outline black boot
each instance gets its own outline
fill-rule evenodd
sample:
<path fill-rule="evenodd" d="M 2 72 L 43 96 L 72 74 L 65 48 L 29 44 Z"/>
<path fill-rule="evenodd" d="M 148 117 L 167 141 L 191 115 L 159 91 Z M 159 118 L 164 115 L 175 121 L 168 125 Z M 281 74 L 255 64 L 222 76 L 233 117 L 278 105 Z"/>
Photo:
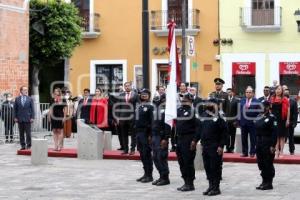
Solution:
<path fill-rule="evenodd" d="M 145 173 L 143 176 L 135 180 L 138 182 L 142 182 L 140 181 L 146 177 Z"/>
<path fill-rule="evenodd" d="M 267 180 L 265 184 L 262 185 L 261 190 L 272 190 L 273 189 L 272 180 L 271 178 L 271 180 Z"/>
<path fill-rule="evenodd" d="M 213 183 L 211 191 L 208 193 L 208 196 L 215 196 L 221 194 L 221 192 L 219 186 L 220 181 L 212 181 L 212 185 Z"/>
<path fill-rule="evenodd" d="M 163 177 L 159 179 L 161 180 L 155 185 L 160 186 L 171 184 L 170 183 L 169 176 L 167 175 L 165 176 L 161 176 Z"/>
<path fill-rule="evenodd" d="M 161 176 L 160 178 L 152 182 L 152 185 L 157 185 L 161 180 Z"/>
<path fill-rule="evenodd" d="M 139 182 L 144 183 L 148 183 L 153 181 L 153 179 L 152 175 L 147 175 Z"/>
<path fill-rule="evenodd" d="M 195 189 L 194 185 L 193 180 L 187 180 L 185 186 L 184 185 L 181 189 L 182 192 L 191 191 L 195 190 Z"/>
<path fill-rule="evenodd" d="M 206 191 L 203 192 L 203 195 L 208 195 L 208 194 L 212 189 L 212 181 L 209 181 L 209 186 Z"/>
<path fill-rule="evenodd" d="M 261 190 L 264 184 L 265 185 L 266 184 L 266 180 L 264 179 L 263 179 L 261 184 L 255 188 L 258 190 Z"/>
<path fill-rule="evenodd" d="M 178 191 L 181 191 L 182 188 L 186 187 L 187 181 L 186 183 L 186 179 L 184 179 L 184 184 L 180 187 L 177 188 Z"/>

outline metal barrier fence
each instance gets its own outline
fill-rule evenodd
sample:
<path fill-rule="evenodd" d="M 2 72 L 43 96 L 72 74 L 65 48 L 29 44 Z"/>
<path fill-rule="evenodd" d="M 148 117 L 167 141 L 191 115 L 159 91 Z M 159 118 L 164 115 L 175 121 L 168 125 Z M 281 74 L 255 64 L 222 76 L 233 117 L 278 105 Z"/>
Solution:
<path fill-rule="evenodd" d="M 14 122 L 14 115 L 13 104 L 5 102 L 4 102 L 0 104 L 0 140 L 3 140 L 12 138 L 15 140 L 13 141 L 19 140 L 19 135 L 18 124 Z M 31 128 L 32 132 L 32 136 L 33 138 L 36 133 L 43 133 L 47 134 L 47 133 L 51 134 L 51 125 L 49 121 L 48 123 L 48 113 L 50 104 L 48 103 L 38 103 L 36 104 L 35 105 L 35 116 L 34 123 L 33 121 Z"/>

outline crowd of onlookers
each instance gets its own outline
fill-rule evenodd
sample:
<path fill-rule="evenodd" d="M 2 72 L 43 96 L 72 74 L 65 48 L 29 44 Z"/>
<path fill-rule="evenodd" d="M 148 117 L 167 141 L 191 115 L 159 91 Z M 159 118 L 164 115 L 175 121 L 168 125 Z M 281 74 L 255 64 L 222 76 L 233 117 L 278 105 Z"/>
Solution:
<path fill-rule="evenodd" d="M 100 88 L 96 88 L 92 95 L 88 88 L 84 89 L 82 96 L 73 97 L 71 91 L 66 87 L 54 89 L 50 103 L 50 107 L 47 118 L 53 132 L 54 146 L 54 150 L 60 151 L 63 147 L 63 138 L 71 136 L 72 132 L 76 132 L 76 120 L 81 119 L 90 124 L 95 124 L 98 128 L 112 131 L 113 135 L 118 135 L 120 146 L 119 150 L 122 150 L 124 154 L 134 154 L 136 147 L 134 125 L 135 110 L 140 100 L 138 90 L 133 88 L 131 82 L 125 82 L 124 87 L 120 86 L 115 92 L 107 94 Z M 297 125 L 298 114 L 300 106 L 300 94 L 294 98 L 290 97 L 290 91 L 286 85 L 277 85 L 275 81 L 273 86 L 264 86 L 264 96 L 255 99 L 255 90 L 250 86 L 246 88 L 244 97 L 239 97 L 235 96 L 233 89 L 229 87 L 224 93 L 222 90 L 223 86 L 222 82 L 215 82 L 216 86 L 215 90 L 212 94 L 221 100 L 220 107 L 220 111 L 227 120 L 228 132 L 228 140 L 225 151 L 229 153 L 234 151 L 235 144 L 236 128 L 240 126 L 242 140 L 243 152 L 242 156 L 255 156 L 255 133 L 254 122 L 259 113 L 257 110 L 263 101 L 269 101 L 272 106 L 272 113 L 277 119 L 278 127 L 277 156 L 283 154 L 284 146 L 288 138 L 290 154 L 294 154 L 295 149 L 294 140 L 294 129 Z M 14 99 L 11 94 L 6 94 L 6 100 L 2 103 L 1 110 L 1 115 L 4 125 L 6 143 L 13 142 L 13 128 L 15 123 L 19 123 L 21 148 L 31 147 L 30 124 L 34 118 L 33 100 L 28 95 L 28 90 L 25 86 L 20 89 L 20 95 Z M 196 113 L 200 115 L 204 111 L 203 106 L 198 106 L 205 101 L 198 94 L 197 88 L 191 87 L 187 84 L 181 83 L 178 88 L 177 105 L 180 105 L 182 96 L 188 93 L 192 95 L 194 108 L 197 109 Z M 157 86 L 156 91 L 152 96 L 154 102 L 165 96 L 166 88 L 163 86 Z M 171 151 L 175 151 L 176 147 L 176 136 L 175 129 L 171 130 Z M 248 134 L 250 138 L 250 152 L 248 149 Z M 32 116 L 27 116 L 26 112 L 32 113 Z M 131 143 L 129 148 L 129 136 L 131 136 Z M 26 133 L 26 137 L 27 143 L 25 140 L 24 133 Z M 28 106 L 27 111 L 24 107 Z"/>

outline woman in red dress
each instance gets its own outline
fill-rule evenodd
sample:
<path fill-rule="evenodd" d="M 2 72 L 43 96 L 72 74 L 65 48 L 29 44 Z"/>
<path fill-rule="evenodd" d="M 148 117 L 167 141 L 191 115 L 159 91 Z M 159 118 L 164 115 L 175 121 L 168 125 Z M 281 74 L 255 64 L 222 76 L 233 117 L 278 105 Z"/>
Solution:
<path fill-rule="evenodd" d="M 100 88 L 96 88 L 95 93 L 95 95 L 92 100 L 90 111 L 90 123 L 93 124 L 97 125 L 98 128 L 103 129 L 109 128 L 108 127 L 108 99 L 105 97 L 104 96 L 102 91 Z"/>
<path fill-rule="evenodd" d="M 277 122 L 278 131 L 277 134 L 276 155 L 276 157 L 282 156 L 285 143 L 285 140 L 288 135 L 289 120 L 290 110 L 289 100 L 285 97 L 283 95 L 283 89 L 280 85 L 275 88 L 275 93 L 271 98 L 272 110 L 272 114 L 276 116 Z"/>

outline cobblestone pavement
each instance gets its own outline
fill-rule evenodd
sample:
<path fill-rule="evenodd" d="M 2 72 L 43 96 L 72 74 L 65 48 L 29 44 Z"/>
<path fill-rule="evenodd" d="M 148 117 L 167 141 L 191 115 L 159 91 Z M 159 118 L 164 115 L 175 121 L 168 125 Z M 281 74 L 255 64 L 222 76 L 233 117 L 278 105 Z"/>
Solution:
<path fill-rule="evenodd" d="M 140 161 L 116 160 L 104 160 L 90 161 L 71 158 L 49 158 L 48 165 L 36 166 L 30 165 L 30 156 L 17 156 L 16 151 L 20 146 L 16 144 L 0 144 L 0 199 L 18 200 L 21 199 L 39 200 L 92 199 L 102 200 L 111 199 L 176 199 L 211 199 L 234 200 L 249 199 L 284 200 L 299 199 L 300 193 L 300 165 L 275 165 L 276 171 L 276 177 L 274 181 L 274 190 L 270 191 L 257 191 L 255 188 L 260 182 L 259 172 L 256 164 L 224 163 L 223 178 L 221 185 L 222 195 L 215 197 L 206 197 L 201 194 L 207 187 L 207 183 L 204 171 L 197 171 L 195 183 L 196 191 L 184 193 L 176 191 L 177 187 L 182 185 L 183 181 L 180 177 L 180 172 L 177 162 L 173 161 L 169 162 L 171 172 L 170 176 L 171 184 L 163 187 L 158 187 L 147 184 L 138 183 L 134 180 L 143 174 Z M 76 138 L 72 138 L 65 141 L 65 146 L 76 146 Z M 114 136 L 113 145 L 117 148 L 117 142 Z M 158 178 L 156 170 L 153 177 Z M 51 138 L 49 138 L 49 145 L 52 144 Z"/>

